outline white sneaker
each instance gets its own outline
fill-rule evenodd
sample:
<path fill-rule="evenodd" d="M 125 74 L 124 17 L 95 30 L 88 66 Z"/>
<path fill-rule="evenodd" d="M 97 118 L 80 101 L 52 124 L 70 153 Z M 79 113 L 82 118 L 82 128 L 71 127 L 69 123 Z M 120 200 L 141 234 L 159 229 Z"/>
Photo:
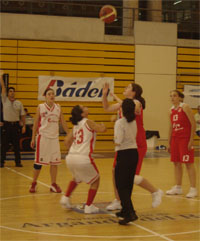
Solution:
<path fill-rule="evenodd" d="M 122 209 L 121 202 L 119 200 L 115 199 L 116 200 L 112 200 L 114 201 L 105 208 L 110 211 L 117 210 L 121 210 Z"/>
<path fill-rule="evenodd" d="M 182 194 L 182 188 L 181 187 L 177 187 L 177 185 L 173 186 L 170 190 L 166 191 L 166 194 L 169 195 L 178 195 Z"/>
<path fill-rule="evenodd" d="M 188 194 L 185 196 L 188 198 L 192 198 L 197 196 L 197 189 L 192 187 L 191 187 Z"/>
<path fill-rule="evenodd" d="M 65 208 L 71 209 L 72 207 L 71 203 L 70 202 L 70 198 L 63 195 L 60 200 L 60 204 Z"/>
<path fill-rule="evenodd" d="M 92 213 L 98 213 L 99 212 L 99 208 L 93 205 L 93 204 L 89 205 L 91 206 L 85 205 L 84 212 L 85 213 L 89 214 Z"/>
<path fill-rule="evenodd" d="M 162 190 L 158 189 L 159 190 L 153 193 L 152 194 L 152 207 L 155 208 L 160 205 L 162 201 L 162 197 L 164 193 L 163 192 Z"/>

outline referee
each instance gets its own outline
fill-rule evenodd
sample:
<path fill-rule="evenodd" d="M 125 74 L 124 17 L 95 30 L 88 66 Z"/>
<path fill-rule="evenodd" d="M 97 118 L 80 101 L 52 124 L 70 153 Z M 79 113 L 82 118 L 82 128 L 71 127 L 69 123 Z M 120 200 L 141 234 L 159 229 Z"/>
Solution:
<path fill-rule="evenodd" d="M 25 133 L 26 129 L 25 122 L 25 114 L 23 106 L 23 104 L 19 101 L 15 99 L 15 88 L 11 87 L 9 87 L 7 92 L 3 79 L 3 75 L 2 72 L 0 78 L 1 88 L 2 90 L 1 95 L 3 107 L 3 121 L 4 119 L 2 130 L 2 140 L 3 140 L 1 144 L 1 157 L 0 168 L 4 167 L 4 163 L 6 158 L 6 152 L 8 151 L 10 142 L 13 146 L 15 155 L 15 159 L 16 167 L 22 167 L 21 161 L 20 148 L 20 144 L 19 146 L 21 131 L 20 120 L 23 124 L 22 131 L 22 133 Z"/>

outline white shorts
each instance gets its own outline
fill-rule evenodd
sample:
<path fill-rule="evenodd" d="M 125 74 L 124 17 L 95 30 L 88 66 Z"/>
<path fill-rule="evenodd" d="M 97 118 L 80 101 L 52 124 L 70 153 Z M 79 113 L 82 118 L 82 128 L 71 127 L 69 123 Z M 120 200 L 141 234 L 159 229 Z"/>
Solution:
<path fill-rule="evenodd" d="M 80 155 L 72 155 L 70 154 L 66 156 L 66 163 L 74 178 L 77 183 L 84 182 L 88 184 L 90 184 L 97 180 L 99 177 L 99 172 L 95 164 L 89 157 L 85 157 Z"/>
<path fill-rule="evenodd" d="M 36 146 L 35 159 L 35 163 L 39 165 L 56 165 L 61 164 L 61 159 L 60 146 L 58 138 L 47 138 L 40 135 L 38 135 L 36 139 Z"/>

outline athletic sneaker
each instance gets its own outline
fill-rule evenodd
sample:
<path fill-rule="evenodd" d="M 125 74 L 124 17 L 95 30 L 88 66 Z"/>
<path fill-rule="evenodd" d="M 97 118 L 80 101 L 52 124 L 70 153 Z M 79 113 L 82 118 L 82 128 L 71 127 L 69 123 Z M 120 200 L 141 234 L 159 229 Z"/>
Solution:
<path fill-rule="evenodd" d="M 115 199 L 116 200 L 112 200 L 114 201 L 105 208 L 109 211 L 117 210 L 121 210 L 122 209 L 121 202 L 119 200 Z"/>
<path fill-rule="evenodd" d="M 197 196 L 197 189 L 192 187 L 191 187 L 188 194 L 185 196 L 188 198 L 192 198 Z"/>
<path fill-rule="evenodd" d="M 62 192 L 61 188 L 55 183 L 51 183 L 53 184 L 51 185 L 50 190 L 51 192 L 60 193 Z"/>
<path fill-rule="evenodd" d="M 158 189 L 159 190 L 153 193 L 152 194 L 152 207 L 155 208 L 160 205 L 162 201 L 162 197 L 164 193 L 163 192 L 162 190 Z"/>
<path fill-rule="evenodd" d="M 178 195 L 182 194 L 182 190 L 181 186 L 178 186 L 176 185 L 174 186 L 169 190 L 165 192 L 167 193 L 165 194 L 170 195 Z"/>
<path fill-rule="evenodd" d="M 30 193 L 35 193 L 36 192 L 36 188 L 37 182 L 33 182 L 31 185 L 31 186 L 29 190 Z"/>
<path fill-rule="evenodd" d="M 129 223 L 130 222 L 135 221 L 139 218 L 138 217 L 135 213 L 127 217 L 123 217 L 125 218 L 118 221 L 120 222 L 117 222 L 121 225 L 125 225 Z"/>
<path fill-rule="evenodd" d="M 86 205 L 85 204 L 84 213 L 88 214 L 93 213 L 98 213 L 99 212 L 99 208 L 95 206 L 92 204 L 90 206 Z"/>
<path fill-rule="evenodd" d="M 60 200 L 60 204 L 65 208 L 71 209 L 72 207 L 71 203 L 70 202 L 70 198 L 63 195 Z"/>

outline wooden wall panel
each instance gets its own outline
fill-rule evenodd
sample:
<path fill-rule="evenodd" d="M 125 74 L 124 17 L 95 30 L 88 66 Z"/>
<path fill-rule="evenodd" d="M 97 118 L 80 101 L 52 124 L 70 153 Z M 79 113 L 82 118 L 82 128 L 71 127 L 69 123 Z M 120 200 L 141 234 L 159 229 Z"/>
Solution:
<path fill-rule="evenodd" d="M 102 76 L 115 78 L 115 87 L 114 92 L 122 98 L 122 94 L 126 86 L 134 81 L 135 49 L 133 45 L 115 44 L 65 42 L 43 41 L 17 40 L 4 40 L 6 39 L 0 41 L 0 60 L 1 68 L 5 73 L 9 73 L 10 79 L 10 85 L 16 87 L 16 98 L 22 101 L 24 107 L 28 108 L 30 114 L 34 116 L 38 104 L 43 102 L 37 100 L 38 82 L 38 75 L 51 75 L 69 77 L 98 77 Z M 101 102 L 85 102 L 84 105 L 88 106 L 90 110 L 90 118 L 98 122 L 105 122 L 108 129 L 107 133 L 98 135 L 97 140 L 113 141 L 113 127 L 114 123 L 110 121 L 111 117 L 114 113 L 108 113 L 104 112 Z M 83 102 L 64 102 L 57 102 L 61 105 L 64 116 L 70 128 L 73 126 L 69 121 L 70 114 L 72 107 L 78 104 L 83 104 Z"/>

